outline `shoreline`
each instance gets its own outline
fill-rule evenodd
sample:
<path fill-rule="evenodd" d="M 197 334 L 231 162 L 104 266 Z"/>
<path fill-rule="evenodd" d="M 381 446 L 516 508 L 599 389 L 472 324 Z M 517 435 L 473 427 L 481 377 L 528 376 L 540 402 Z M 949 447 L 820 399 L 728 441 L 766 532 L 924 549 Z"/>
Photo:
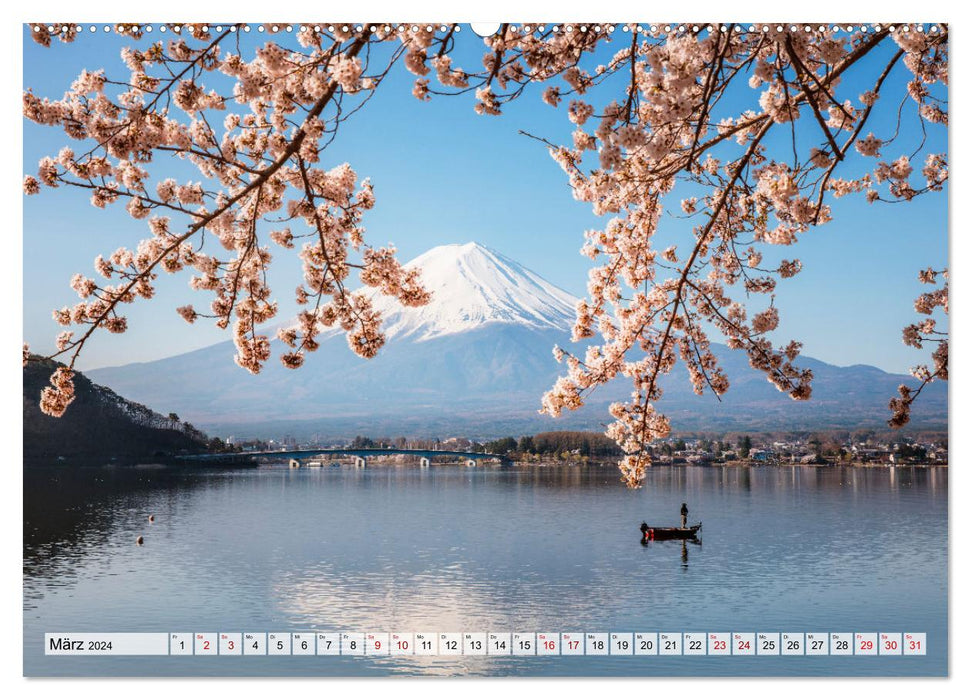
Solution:
<path fill-rule="evenodd" d="M 772 468 L 801 467 L 806 468 L 825 468 L 842 467 L 863 469 L 880 468 L 948 468 L 948 463 L 907 463 L 903 464 L 854 462 L 850 463 L 834 463 L 804 464 L 789 462 L 763 462 L 727 461 L 725 462 L 713 462 L 694 464 L 680 462 L 676 463 L 660 462 L 653 463 L 649 468 L 665 467 L 680 468 L 693 467 L 713 469 L 722 467 L 739 468 L 759 468 L 763 467 Z M 523 462 L 516 461 L 513 466 L 615 466 L 615 462 L 610 461 L 572 462 L 555 461 Z"/>
<path fill-rule="evenodd" d="M 165 462 L 156 461 L 127 464 L 112 462 L 100 464 L 80 464 L 68 462 L 52 463 L 24 462 L 22 466 L 23 470 L 44 469 L 169 469 L 209 469 L 220 470 L 253 469 L 262 467 L 286 465 L 286 462 L 271 462 L 199 463 L 171 461 Z M 741 469 L 750 468 L 782 468 L 793 467 L 819 469 L 842 467 L 860 469 L 914 468 L 918 469 L 949 468 L 949 463 L 910 463 L 900 464 L 878 463 L 836 463 L 804 464 L 788 462 L 769 462 L 728 461 L 694 464 L 680 462 L 676 463 L 660 462 L 652 464 L 650 468 L 666 467 L 675 468 L 686 468 L 693 467 L 706 469 L 725 468 Z M 616 461 L 608 460 L 586 461 L 511 461 L 510 467 L 616 467 Z M 417 462 L 408 462 L 374 459 L 372 465 L 385 467 L 421 468 Z M 470 467 L 457 463 L 433 463 L 432 467 L 480 468 L 484 466 L 500 466 L 487 462 L 479 467 Z M 315 470 L 323 468 L 318 466 L 311 467 L 305 466 L 302 470 Z M 341 463 L 341 467 L 353 465 Z"/>

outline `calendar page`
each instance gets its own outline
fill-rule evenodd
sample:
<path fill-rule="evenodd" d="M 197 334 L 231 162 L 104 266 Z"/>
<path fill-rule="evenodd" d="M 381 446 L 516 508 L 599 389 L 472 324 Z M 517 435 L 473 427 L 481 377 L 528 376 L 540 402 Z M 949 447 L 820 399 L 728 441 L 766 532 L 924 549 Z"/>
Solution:
<path fill-rule="evenodd" d="M 938 22 L 800 22 L 724 7 L 717 22 L 677 21 L 677 8 L 580 23 L 563 13 L 491 23 L 411 12 L 374 13 L 361 2 L 357 21 L 284 21 L 276 22 L 26 22 L 23 26 L 23 675 L 31 677 L 205 676 L 636 677 L 940 677 L 948 675 L 949 25 Z"/>

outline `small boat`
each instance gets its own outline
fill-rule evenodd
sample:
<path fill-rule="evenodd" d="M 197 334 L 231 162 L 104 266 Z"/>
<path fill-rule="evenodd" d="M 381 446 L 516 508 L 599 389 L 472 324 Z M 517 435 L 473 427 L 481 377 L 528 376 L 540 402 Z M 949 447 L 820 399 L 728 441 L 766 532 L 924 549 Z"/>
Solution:
<path fill-rule="evenodd" d="M 642 541 L 659 540 L 686 539 L 697 539 L 698 534 L 702 527 L 702 522 L 686 528 L 674 527 L 652 527 L 643 522 L 640 528 L 642 535 Z"/>

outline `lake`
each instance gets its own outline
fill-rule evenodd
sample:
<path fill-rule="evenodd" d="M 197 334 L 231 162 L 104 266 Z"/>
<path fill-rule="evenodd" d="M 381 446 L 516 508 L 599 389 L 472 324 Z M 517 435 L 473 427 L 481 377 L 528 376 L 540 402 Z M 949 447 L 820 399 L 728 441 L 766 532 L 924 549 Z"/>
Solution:
<path fill-rule="evenodd" d="M 281 465 L 241 470 L 151 468 L 29 469 L 24 472 L 24 671 L 26 675 L 276 675 L 801 676 L 947 675 L 948 475 L 947 468 L 660 467 L 650 470 L 643 490 L 627 491 L 613 465 L 528 467 L 380 466 L 291 470 Z M 510 632 L 927 632 L 927 656 L 385 657 L 50 657 L 43 654 L 44 632 L 130 632 L 358 631 L 405 632 L 497 631 Z M 658 542 L 642 548 L 638 525 L 677 525 L 682 501 L 688 502 L 691 522 L 704 521 L 702 543 Z"/>

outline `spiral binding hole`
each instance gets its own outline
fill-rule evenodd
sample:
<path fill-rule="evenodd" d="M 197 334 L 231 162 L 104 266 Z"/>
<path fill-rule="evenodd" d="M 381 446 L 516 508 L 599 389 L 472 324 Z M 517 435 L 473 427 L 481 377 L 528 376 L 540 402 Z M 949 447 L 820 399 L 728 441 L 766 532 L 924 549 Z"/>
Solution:
<path fill-rule="evenodd" d="M 521 35 L 551 31 L 555 33 L 614 33 L 618 28 L 627 33 L 634 31 L 641 33 L 682 35 L 689 32 L 696 35 L 703 31 L 724 33 L 731 32 L 791 33 L 803 32 L 808 34 L 814 31 L 824 34 L 884 32 L 912 32 L 934 34 L 942 31 L 941 25 L 926 25 L 920 23 L 900 25 L 867 24 L 855 25 L 783 25 L 755 24 L 745 27 L 737 25 L 645 25 L 627 23 L 618 25 L 582 25 L 564 24 L 542 25 L 510 25 L 509 32 Z M 145 24 L 102 25 L 103 33 L 132 34 L 171 31 L 180 35 L 184 29 L 192 36 L 203 36 L 212 29 L 218 33 L 242 31 L 249 34 L 252 25 L 244 24 L 191 26 L 187 25 Z M 428 33 L 454 31 L 462 31 L 460 24 L 424 25 L 407 25 L 367 25 L 368 31 L 386 36 L 395 32 Z M 325 29 L 321 25 L 260 24 L 254 25 L 259 33 L 302 32 L 320 33 Z M 29 25 L 33 32 L 46 31 L 52 34 L 65 34 L 71 31 L 83 36 L 85 27 L 81 25 L 57 24 Z M 340 25 L 340 32 L 364 32 L 366 25 Z M 88 33 L 97 34 L 99 27 L 93 24 L 87 27 Z M 339 27 L 330 24 L 325 30 L 333 35 Z"/>

